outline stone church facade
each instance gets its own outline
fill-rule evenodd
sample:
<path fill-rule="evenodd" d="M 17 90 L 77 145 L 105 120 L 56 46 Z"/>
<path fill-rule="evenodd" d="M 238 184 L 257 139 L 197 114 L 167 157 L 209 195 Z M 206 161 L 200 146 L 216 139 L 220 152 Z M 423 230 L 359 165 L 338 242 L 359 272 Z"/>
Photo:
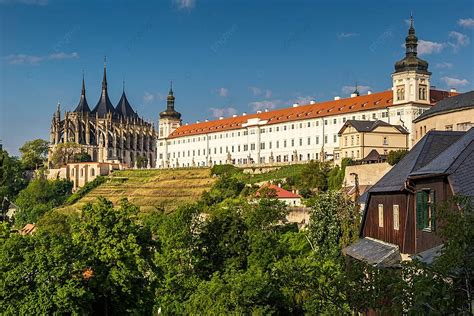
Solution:
<path fill-rule="evenodd" d="M 117 105 L 113 106 L 108 95 L 106 69 L 105 63 L 104 68 L 101 96 L 95 107 L 91 110 L 87 102 L 84 78 L 82 84 L 82 90 L 79 103 L 73 112 L 65 112 L 63 118 L 59 104 L 52 118 L 50 137 L 50 158 L 57 145 L 63 143 L 75 143 L 80 145 L 80 151 L 89 154 L 93 162 L 105 163 L 104 162 L 125 164 L 130 168 L 136 167 L 138 158 L 149 168 L 154 168 L 156 161 L 156 133 L 153 123 L 147 122 L 137 114 L 128 101 L 124 90 Z"/>

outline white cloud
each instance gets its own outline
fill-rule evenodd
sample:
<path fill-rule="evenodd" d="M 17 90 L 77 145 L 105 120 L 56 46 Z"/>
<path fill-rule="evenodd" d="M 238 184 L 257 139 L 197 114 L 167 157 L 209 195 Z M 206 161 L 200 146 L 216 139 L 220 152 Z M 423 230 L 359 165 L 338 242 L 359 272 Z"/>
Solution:
<path fill-rule="evenodd" d="M 293 99 L 288 102 L 288 103 L 292 104 L 297 103 L 301 105 L 309 104 L 310 102 L 311 101 L 316 99 L 312 96 L 299 96 L 295 98 L 297 99 Z"/>
<path fill-rule="evenodd" d="M 259 88 L 260 87 L 250 87 L 248 88 L 252 91 L 253 95 L 258 96 L 263 95 L 266 99 L 271 98 L 272 94 L 272 90 Z"/>
<path fill-rule="evenodd" d="M 249 88 L 255 96 L 256 95 L 260 95 L 262 92 L 262 90 L 260 88 L 256 87 L 249 87 Z"/>
<path fill-rule="evenodd" d="M 341 32 L 343 33 L 338 33 L 337 36 L 338 40 L 339 39 L 354 37 L 359 36 L 359 34 L 354 32 Z"/>
<path fill-rule="evenodd" d="M 453 67 L 453 64 L 448 62 L 440 62 L 442 63 L 438 63 L 434 66 L 437 68 L 442 69 L 449 69 Z"/>
<path fill-rule="evenodd" d="M 459 25 L 466 28 L 473 28 L 474 26 L 474 19 L 472 18 L 468 18 L 464 19 L 459 19 L 458 21 L 458 25 Z"/>
<path fill-rule="evenodd" d="M 235 114 L 237 114 L 237 110 L 235 108 L 231 107 L 219 108 L 214 108 L 212 107 L 208 109 L 211 113 L 212 117 L 216 118 L 223 117 L 229 117 Z"/>
<path fill-rule="evenodd" d="M 280 106 L 281 102 L 280 100 L 264 100 L 262 101 L 257 101 L 249 103 L 253 111 L 257 111 L 261 110 L 270 109 L 268 110 L 275 109 L 279 104 Z"/>
<path fill-rule="evenodd" d="M 154 101 L 155 99 L 155 95 L 151 93 L 147 92 L 146 91 L 143 97 L 143 101 L 146 103 L 150 103 Z"/>
<path fill-rule="evenodd" d="M 455 31 L 451 31 L 449 35 L 449 37 L 452 41 L 449 42 L 449 43 L 453 48 L 456 51 L 461 47 L 467 46 L 470 42 L 470 41 L 469 37 L 461 33 Z"/>
<path fill-rule="evenodd" d="M 43 59 L 44 61 L 44 57 L 22 54 L 18 54 L 14 55 L 10 55 L 5 57 L 9 64 L 39 64 Z"/>
<path fill-rule="evenodd" d="M 418 43 L 418 55 L 429 55 L 435 53 L 440 53 L 446 46 L 446 44 L 444 43 L 433 42 L 431 41 L 419 40 Z"/>
<path fill-rule="evenodd" d="M 449 77 L 444 76 L 446 77 L 442 77 L 441 79 L 447 86 L 452 87 L 458 87 L 465 86 L 470 83 L 469 82 L 467 79 L 461 79 Z"/>
<path fill-rule="evenodd" d="M 230 91 L 226 88 L 222 87 L 223 88 L 218 89 L 218 92 L 219 96 L 223 97 L 227 97 L 229 92 Z"/>
<path fill-rule="evenodd" d="M 355 86 L 343 86 L 341 90 L 342 90 L 342 92 L 346 94 L 350 94 L 354 92 L 356 88 Z M 362 94 L 367 93 L 371 88 L 370 86 L 358 85 L 357 87 L 358 91 Z"/>
<path fill-rule="evenodd" d="M 58 52 L 60 53 L 54 53 L 48 56 L 48 59 L 55 60 L 73 59 L 75 59 L 79 58 L 79 56 L 77 52 L 72 52 L 74 53 L 69 54 L 62 52 Z"/>
<path fill-rule="evenodd" d="M 195 0 L 173 0 L 174 5 L 180 10 L 190 10 L 194 8 L 195 4 Z"/>
<path fill-rule="evenodd" d="M 5 57 L 9 64 L 13 64 L 17 65 L 24 64 L 38 64 L 46 60 L 55 60 L 76 59 L 80 58 L 77 52 L 70 53 L 70 54 L 62 52 L 57 52 L 59 53 L 54 53 L 47 56 L 39 56 L 23 54 L 13 54 Z"/>

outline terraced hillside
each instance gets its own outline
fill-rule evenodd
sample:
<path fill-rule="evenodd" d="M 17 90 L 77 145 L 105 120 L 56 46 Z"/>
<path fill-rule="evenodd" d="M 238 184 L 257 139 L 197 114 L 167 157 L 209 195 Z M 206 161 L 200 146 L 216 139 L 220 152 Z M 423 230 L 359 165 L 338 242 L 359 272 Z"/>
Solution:
<path fill-rule="evenodd" d="M 126 196 L 129 201 L 139 206 L 142 212 L 146 212 L 158 208 L 163 208 L 168 212 L 173 210 L 178 206 L 184 203 L 195 201 L 199 198 L 204 190 L 209 190 L 215 180 L 210 175 L 210 169 L 205 169 L 191 169 L 168 170 L 127 170 L 117 171 L 109 177 L 108 181 L 98 186 L 73 205 L 65 207 L 61 210 L 68 211 L 79 210 L 85 203 L 94 201 L 97 197 L 102 196 L 110 200 L 115 203 Z"/>

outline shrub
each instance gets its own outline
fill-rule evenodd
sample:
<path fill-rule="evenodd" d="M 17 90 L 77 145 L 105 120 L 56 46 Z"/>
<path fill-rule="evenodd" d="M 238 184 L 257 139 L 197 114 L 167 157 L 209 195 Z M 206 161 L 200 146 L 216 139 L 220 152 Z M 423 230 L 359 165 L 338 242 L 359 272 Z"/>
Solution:
<path fill-rule="evenodd" d="M 214 165 L 211 169 L 211 175 L 222 176 L 232 176 L 234 175 L 242 172 L 242 170 L 232 165 L 228 164 L 223 164 L 225 165 Z"/>
<path fill-rule="evenodd" d="M 68 198 L 64 204 L 66 205 L 70 205 L 75 203 L 76 202 L 88 193 L 93 189 L 97 187 L 101 184 L 105 182 L 107 178 L 102 176 L 98 176 L 92 181 L 88 183 L 78 190 Z"/>
<path fill-rule="evenodd" d="M 392 166 L 398 163 L 408 152 L 407 150 L 398 150 L 394 151 L 390 151 L 387 157 L 387 162 Z"/>

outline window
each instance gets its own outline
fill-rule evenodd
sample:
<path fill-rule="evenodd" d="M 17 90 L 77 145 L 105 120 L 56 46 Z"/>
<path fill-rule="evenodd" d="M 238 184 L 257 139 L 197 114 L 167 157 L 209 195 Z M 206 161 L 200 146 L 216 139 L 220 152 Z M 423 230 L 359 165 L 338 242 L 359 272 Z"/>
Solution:
<path fill-rule="evenodd" d="M 315 139 L 316 144 L 319 144 L 319 136 L 316 136 L 316 141 Z"/>
<path fill-rule="evenodd" d="M 333 124 L 336 124 L 337 123 L 337 119 L 335 117 L 333 120 Z"/>
<path fill-rule="evenodd" d="M 337 134 L 334 134 L 333 137 L 333 142 L 336 143 L 337 141 Z"/>
<path fill-rule="evenodd" d="M 399 230 L 399 205 L 393 205 L 393 229 L 395 230 Z"/>
<path fill-rule="evenodd" d="M 435 191 L 430 189 L 424 189 L 416 192 L 416 224 L 417 228 L 429 231 L 434 231 L 436 222 L 435 197 Z"/>
<path fill-rule="evenodd" d="M 263 142 L 261 143 L 260 144 L 260 149 L 263 150 L 265 149 L 265 143 Z"/>
<path fill-rule="evenodd" d="M 425 85 L 420 85 L 419 88 L 419 99 L 422 100 L 426 100 L 427 96 L 426 94 L 427 90 L 427 86 Z"/>
<path fill-rule="evenodd" d="M 355 145 L 354 144 L 354 136 L 351 136 L 351 146 Z"/>
<path fill-rule="evenodd" d="M 283 145 L 284 148 L 288 147 L 287 146 L 287 140 L 284 140 Z"/>
<path fill-rule="evenodd" d="M 328 125 L 328 121 L 326 120 L 324 120 L 324 125 Z"/>
<path fill-rule="evenodd" d="M 344 138 L 344 146 L 347 146 L 348 142 L 347 143 L 348 138 L 346 135 Z"/>
<path fill-rule="evenodd" d="M 446 125 L 445 128 L 446 131 L 452 131 L 453 129 L 453 125 Z"/>
<path fill-rule="evenodd" d="M 458 123 L 457 126 L 457 130 L 460 131 L 467 131 L 472 127 L 474 127 L 474 123 L 468 122 L 464 122 L 462 123 Z"/>
<path fill-rule="evenodd" d="M 388 138 L 387 137 L 383 137 L 383 145 L 388 145 Z"/>
<path fill-rule="evenodd" d="M 379 227 L 383 228 L 384 226 L 384 222 L 383 224 L 384 219 L 383 206 L 383 204 L 378 204 L 378 219 Z"/>
<path fill-rule="evenodd" d="M 255 150 L 255 143 L 251 143 L 250 145 L 252 146 L 250 146 L 251 150 Z"/>
<path fill-rule="evenodd" d="M 397 100 L 404 100 L 405 98 L 405 89 L 403 85 L 399 86 L 397 86 Z"/>
<path fill-rule="evenodd" d="M 311 137 L 308 137 L 307 140 L 307 145 L 311 145 Z"/>
<path fill-rule="evenodd" d="M 359 145 L 360 141 L 360 137 L 358 134 L 356 137 L 356 144 Z"/>
<path fill-rule="evenodd" d="M 328 137 L 326 134 L 324 137 L 324 143 L 327 144 L 328 142 Z"/>
<path fill-rule="evenodd" d="M 291 147 L 294 147 L 295 145 L 295 140 L 293 139 L 291 139 Z"/>
<path fill-rule="evenodd" d="M 373 119 L 376 119 L 377 118 L 377 114 L 375 113 L 373 113 L 372 116 Z"/>
<path fill-rule="evenodd" d="M 299 140 L 299 146 L 303 146 L 303 140 L 301 137 Z"/>

